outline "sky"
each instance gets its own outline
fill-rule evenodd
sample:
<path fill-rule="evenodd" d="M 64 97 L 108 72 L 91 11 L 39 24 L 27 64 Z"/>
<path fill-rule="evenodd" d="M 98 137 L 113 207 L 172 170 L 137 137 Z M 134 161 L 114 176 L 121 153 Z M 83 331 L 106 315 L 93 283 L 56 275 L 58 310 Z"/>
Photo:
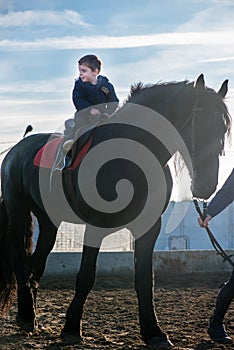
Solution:
<path fill-rule="evenodd" d="M 234 4 L 233 0 L 136 0 L 132 1 L 98 0 L 92 1 L 68 0 L 0 0 L 0 119 L 1 123 L 0 140 L 0 151 L 10 146 L 21 138 L 27 124 L 31 124 L 36 132 L 52 132 L 62 128 L 65 120 L 73 115 L 75 111 L 71 98 L 74 82 L 78 75 L 77 60 L 85 54 L 93 53 L 99 56 L 103 63 L 101 74 L 106 75 L 114 85 L 121 102 L 127 97 L 131 85 L 137 82 L 154 83 L 161 81 L 189 80 L 194 81 L 203 72 L 205 76 L 206 85 L 218 90 L 225 79 L 229 78 L 229 89 L 226 102 L 232 115 L 234 111 Z M 226 150 L 226 157 L 221 158 L 220 177 L 222 182 L 226 178 L 233 166 L 233 152 L 230 145 Z"/>

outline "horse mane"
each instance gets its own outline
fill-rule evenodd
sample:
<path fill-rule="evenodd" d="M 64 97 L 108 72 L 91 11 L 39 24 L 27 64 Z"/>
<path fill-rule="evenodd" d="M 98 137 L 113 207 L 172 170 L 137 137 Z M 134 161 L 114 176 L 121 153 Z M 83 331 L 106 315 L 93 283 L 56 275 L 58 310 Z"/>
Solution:
<path fill-rule="evenodd" d="M 144 82 L 140 82 L 133 84 L 130 86 L 130 90 L 129 94 L 127 98 L 127 102 L 136 92 L 137 94 L 137 91 L 141 90 L 146 87 L 143 83 Z M 146 85 L 149 86 L 149 84 Z M 151 84 L 150 85 L 151 87 Z"/>
<path fill-rule="evenodd" d="M 172 81 L 166 82 L 164 81 L 160 81 L 155 84 L 151 84 L 149 83 L 145 84 L 142 82 L 138 82 L 130 86 L 130 90 L 126 100 L 125 99 L 124 104 L 131 103 L 140 103 L 144 104 L 144 98 L 143 94 L 147 91 L 147 97 L 149 100 L 152 92 L 154 98 L 154 102 L 156 97 L 160 98 L 160 93 L 168 94 L 169 98 L 173 99 L 183 91 L 186 91 L 185 87 L 189 87 L 187 94 L 191 92 L 194 86 L 194 82 L 191 82 L 187 79 L 183 81 Z M 231 143 L 231 134 L 232 118 L 228 110 L 226 103 L 226 99 L 224 97 L 223 102 L 223 121 L 225 125 L 226 129 L 225 138 L 230 146 Z M 174 161 L 173 161 L 176 177 L 180 173 L 184 166 L 183 160 L 178 153 L 174 157 Z M 206 92 L 211 93 L 216 93 L 214 89 L 206 87 Z M 225 140 L 221 140 L 224 149 L 225 144 Z M 146 103 L 147 106 L 147 100 Z"/>
<path fill-rule="evenodd" d="M 227 130 L 226 137 L 230 144 L 231 144 L 231 139 L 232 139 L 231 135 L 232 123 L 232 118 L 230 113 L 226 105 L 226 97 L 224 100 L 224 107 L 225 109 L 224 118 Z"/>
<path fill-rule="evenodd" d="M 142 82 L 138 82 L 130 86 L 130 91 L 125 101 L 126 103 L 131 102 L 131 98 L 132 99 L 139 95 L 139 93 L 145 90 L 152 90 L 152 92 L 159 92 L 162 87 L 166 87 L 169 89 L 173 88 L 175 91 L 175 93 L 177 93 L 177 89 L 182 89 L 185 85 L 192 84 L 190 85 L 194 84 L 188 81 L 189 80 L 185 80 L 183 81 L 170 81 L 168 82 L 164 81 L 160 81 L 154 84 L 153 83 L 149 83 L 145 84 Z M 165 89 L 164 92 L 165 94 Z"/>
<path fill-rule="evenodd" d="M 163 86 L 164 93 L 165 95 L 165 88 L 166 88 L 171 91 L 174 91 L 174 94 L 170 96 L 172 98 L 177 94 L 186 86 L 190 86 L 191 88 L 194 86 L 194 82 L 190 82 L 190 81 L 186 79 L 182 81 L 170 81 L 168 82 L 164 81 L 160 81 L 155 84 L 151 83 L 144 84 L 143 82 L 138 82 L 130 86 L 130 90 L 128 95 L 124 103 L 134 102 L 135 98 L 140 97 L 141 93 L 147 90 L 150 91 L 155 94 L 160 92 L 160 91 Z M 232 118 L 230 114 L 226 105 L 226 99 L 225 97 L 223 101 L 224 105 L 224 111 L 223 115 L 225 124 L 227 129 L 226 135 L 226 139 L 227 139 L 230 145 L 231 141 L 231 134 Z M 206 91 L 209 92 L 214 93 L 215 91 L 214 89 L 207 87 L 206 86 Z"/>

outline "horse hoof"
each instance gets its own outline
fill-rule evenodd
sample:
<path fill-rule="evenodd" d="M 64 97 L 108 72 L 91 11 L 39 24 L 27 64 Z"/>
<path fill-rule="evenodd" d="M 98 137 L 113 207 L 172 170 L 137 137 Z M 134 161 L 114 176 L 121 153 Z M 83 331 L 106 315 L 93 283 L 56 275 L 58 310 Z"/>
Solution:
<path fill-rule="evenodd" d="M 62 340 L 65 345 L 71 345 L 78 344 L 82 342 L 82 338 L 79 333 L 72 332 L 68 332 L 62 331 L 61 336 Z"/>
<path fill-rule="evenodd" d="M 172 349 L 173 345 L 171 341 L 170 341 L 166 335 L 162 335 L 162 336 L 152 338 L 147 345 L 148 345 L 148 348 L 151 348 L 159 350 L 165 350 Z"/>
<path fill-rule="evenodd" d="M 16 323 L 21 330 L 26 332 L 29 333 L 35 331 L 37 328 L 37 322 L 34 318 L 34 320 L 27 320 L 21 316 L 19 315 L 17 315 L 16 319 Z"/>

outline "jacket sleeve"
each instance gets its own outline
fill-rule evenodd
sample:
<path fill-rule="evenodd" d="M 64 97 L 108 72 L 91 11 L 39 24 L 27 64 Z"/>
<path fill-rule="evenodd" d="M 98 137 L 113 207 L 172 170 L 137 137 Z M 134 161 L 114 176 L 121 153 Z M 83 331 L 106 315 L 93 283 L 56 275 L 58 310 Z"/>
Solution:
<path fill-rule="evenodd" d="M 82 89 L 79 83 L 79 81 L 76 81 L 75 84 L 72 95 L 72 99 L 74 104 L 77 111 L 79 111 L 83 109 L 87 108 L 91 106 L 91 103 L 90 103 L 86 100 Z"/>
<path fill-rule="evenodd" d="M 119 100 L 116 94 L 114 87 L 111 83 L 108 83 L 108 88 L 109 92 L 106 99 L 108 103 L 109 102 L 113 102 L 109 105 L 107 105 L 107 113 L 110 114 L 114 113 L 118 106 Z"/>
<path fill-rule="evenodd" d="M 208 206 L 207 210 L 207 214 L 213 217 L 215 216 L 225 209 L 228 205 L 232 203 L 234 199 L 234 170 L 233 168 L 232 172 L 222 187 L 216 194 L 214 198 L 213 198 Z"/>

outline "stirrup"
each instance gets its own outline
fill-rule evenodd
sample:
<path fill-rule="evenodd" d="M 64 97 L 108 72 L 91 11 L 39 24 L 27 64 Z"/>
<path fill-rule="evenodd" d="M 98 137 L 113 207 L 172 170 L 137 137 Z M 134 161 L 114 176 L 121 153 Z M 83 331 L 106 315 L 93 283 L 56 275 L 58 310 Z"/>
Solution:
<path fill-rule="evenodd" d="M 65 141 L 63 145 L 63 150 L 66 152 L 68 152 L 72 147 L 74 143 L 74 140 L 72 139 Z"/>
<path fill-rule="evenodd" d="M 58 150 L 56 156 L 55 160 L 50 173 L 50 191 L 52 187 L 52 182 L 53 176 L 55 172 L 60 172 L 61 174 L 65 166 L 65 156 L 66 156 L 63 151 L 62 146 L 60 145 Z"/>
<path fill-rule="evenodd" d="M 57 172 L 55 171 L 61 172 L 65 169 L 71 166 L 72 162 L 72 155 L 71 157 L 70 152 L 66 153 L 68 154 L 63 155 L 62 159 L 60 159 L 60 160 L 57 164 L 56 163 L 54 168 L 53 171 Z"/>
<path fill-rule="evenodd" d="M 61 160 L 63 161 L 61 161 L 57 164 L 53 170 L 54 171 L 62 172 L 66 165 L 65 162 L 65 157 Z"/>

